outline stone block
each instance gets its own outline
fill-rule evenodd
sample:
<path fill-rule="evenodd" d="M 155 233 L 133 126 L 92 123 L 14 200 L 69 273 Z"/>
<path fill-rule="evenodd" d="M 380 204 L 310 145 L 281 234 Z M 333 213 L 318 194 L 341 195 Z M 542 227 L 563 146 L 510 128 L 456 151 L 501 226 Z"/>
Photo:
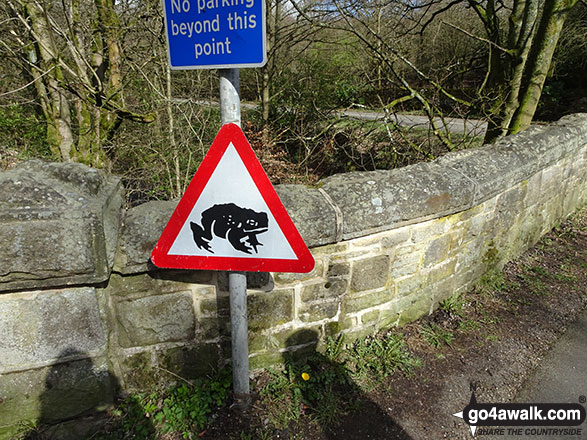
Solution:
<path fill-rule="evenodd" d="M 333 263 L 329 265 L 327 272 L 327 278 L 329 279 L 342 278 L 347 277 L 350 273 L 350 263 Z"/>
<path fill-rule="evenodd" d="M 100 409 L 113 402 L 116 385 L 116 380 L 110 375 L 105 358 L 87 359 L 78 360 L 61 363 L 48 367 L 0 375 L 0 430 L 8 430 L 8 428 L 23 424 L 52 423 L 76 417 L 88 412 Z M 77 357 L 85 355 L 79 352 Z"/>
<path fill-rule="evenodd" d="M 215 317 L 220 316 L 229 316 L 230 310 L 230 300 L 228 295 L 215 295 L 208 298 L 204 298 L 200 300 L 200 313 L 204 316 L 211 316 Z"/>
<path fill-rule="evenodd" d="M 283 286 L 290 285 L 299 282 L 310 280 L 317 277 L 321 277 L 323 275 L 324 265 L 323 260 L 315 257 L 315 265 L 312 271 L 308 273 L 291 273 L 283 272 L 274 274 L 274 279 L 278 286 Z"/>
<path fill-rule="evenodd" d="M 397 291 L 397 295 L 401 297 L 414 294 L 420 290 L 425 283 L 425 279 L 418 275 L 412 275 L 396 280 Z"/>
<path fill-rule="evenodd" d="M 307 302 L 326 299 L 335 299 L 341 296 L 347 291 L 348 281 L 341 279 L 330 279 L 325 282 L 304 286 L 301 293 L 301 297 L 302 301 Z"/>
<path fill-rule="evenodd" d="M 120 179 L 80 164 L 68 163 L 47 163 L 39 161 L 28 161 L 8 171 L 0 172 L 0 241 L 3 245 L 0 255 L 0 291 L 43 288 L 57 286 L 101 283 L 108 278 L 113 262 L 120 220 L 120 211 L 123 199 Z"/>
<path fill-rule="evenodd" d="M 254 355 L 249 358 L 249 369 L 252 371 L 259 370 L 263 368 L 267 368 L 272 366 L 284 364 L 286 355 L 278 352 L 265 352 L 263 353 L 259 353 Z"/>
<path fill-rule="evenodd" d="M 391 265 L 390 278 L 393 280 L 410 275 L 413 275 L 419 270 L 421 257 L 419 253 L 413 252 L 415 253 L 408 254 L 401 256 L 396 256 Z"/>
<path fill-rule="evenodd" d="M 381 239 L 381 246 L 383 250 L 387 249 L 394 248 L 407 242 L 410 238 L 411 232 L 410 234 L 411 228 L 407 227 L 403 227 L 389 231 Z"/>
<path fill-rule="evenodd" d="M 313 322 L 320 321 L 326 319 L 330 319 L 336 316 L 338 312 L 340 301 L 327 301 L 329 302 L 324 302 L 307 304 L 305 303 L 300 306 L 299 313 L 299 317 L 301 321 L 306 322 Z"/>
<path fill-rule="evenodd" d="M 337 232 L 337 226 L 336 215 L 334 209 L 327 201 L 323 194 L 317 189 L 308 187 L 301 185 L 294 185 L 282 184 L 275 187 L 277 193 L 279 197 L 307 246 L 313 247 L 336 242 Z"/>
<path fill-rule="evenodd" d="M 433 298 L 428 295 L 410 295 L 412 296 L 405 297 L 398 300 L 398 309 L 401 310 L 398 325 L 400 326 L 413 321 L 424 316 L 430 314 L 433 303 Z"/>
<path fill-rule="evenodd" d="M 230 339 L 231 331 L 231 323 L 228 314 L 224 316 L 208 317 L 200 317 L 198 320 L 198 328 L 197 330 L 198 340 L 207 341 L 218 340 L 219 338 Z"/>
<path fill-rule="evenodd" d="M 447 257 L 451 243 L 451 237 L 448 233 L 430 241 L 428 245 L 424 254 L 423 267 L 426 268 L 433 266 L 445 260 Z"/>
<path fill-rule="evenodd" d="M 115 259 L 114 271 L 126 274 L 145 272 L 154 267 L 149 262 L 151 253 L 161 234 L 177 205 L 177 200 L 170 201 L 151 201 L 132 208 L 125 212 L 123 219 L 118 248 Z"/>
<path fill-rule="evenodd" d="M 157 295 L 126 301 L 121 301 L 116 304 L 116 319 L 118 323 L 119 335 L 119 344 L 123 347 L 129 347 L 146 346 L 159 343 L 193 340 L 195 333 L 195 318 L 191 293 L 173 293 L 171 294 Z"/>
<path fill-rule="evenodd" d="M 395 288 L 388 288 L 384 290 L 372 292 L 359 296 L 345 296 L 343 302 L 343 312 L 346 314 L 359 312 L 365 309 L 383 304 L 392 301 L 395 296 Z"/>
<path fill-rule="evenodd" d="M 212 283 L 212 274 L 208 271 L 180 270 L 157 270 L 147 273 L 143 273 L 131 275 L 120 275 L 114 272 L 111 276 L 106 290 L 112 296 L 128 298 L 142 296 L 148 296 L 161 293 L 168 293 L 185 291 L 195 289 L 194 284 L 208 283 Z M 198 289 L 202 295 L 214 295 L 214 288 L 211 286 L 198 286 Z"/>
<path fill-rule="evenodd" d="M 356 292 L 375 289 L 383 287 L 387 284 L 389 275 L 389 264 L 390 258 L 386 255 L 379 256 L 355 261 L 353 265 L 351 283 L 351 290 Z"/>
<path fill-rule="evenodd" d="M 398 324 L 400 313 L 395 303 L 389 307 L 383 308 L 385 309 L 380 310 L 379 319 L 379 325 L 378 325 L 380 329 L 388 329 Z"/>
<path fill-rule="evenodd" d="M 514 144 L 522 143 L 536 155 L 539 169 L 544 168 L 550 164 L 555 162 L 564 157 L 574 154 L 576 150 L 584 146 L 584 139 L 587 138 L 587 115 L 584 113 L 580 114 L 567 115 L 555 123 L 540 129 L 532 127 L 524 132 L 520 133 L 511 138 Z"/>
<path fill-rule="evenodd" d="M 290 347 L 301 345 L 313 344 L 317 345 L 321 329 L 317 327 L 305 327 L 301 328 L 297 328 L 284 330 L 275 332 L 271 331 L 257 333 L 249 336 L 249 349 L 251 353 L 265 351 L 276 351 Z"/>
<path fill-rule="evenodd" d="M 210 374 L 218 370 L 220 358 L 220 349 L 217 344 L 210 343 L 206 344 L 199 344 L 195 346 L 177 347 L 165 350 L 160 350 L 157 352 L 158 362 L 161 367 L 182 378 L 190 380 Z M 168 374 L 167 380 L 173 382 L 177 382 L 177 377 Z"/>
<path fill-rule="evenodd" d="M 65 348 L 70 352 L 81 352 L 96 355 L 106 350 L 107 342 L 107 333 L 102 322 L 95 289 L 90 287 L 59 290 L 50 290 L 0 295 L 0 373 L 33 368 L 46 365 L 63 357 Z"/>
<path fill-rule="evenodd" d="M 340 209 L 343 217 L 343 239 L 349 239 L 380 231 L 387 230 L 422 219 L 433 217 L 440 217 L 469 208 L 473 200 L 474 190 L 473 183 L 460 173 L 437 163 L 420 163 L 399 169 L 335 175 L 324 179 L 322 189 L 327 192 Z"/>
<path fill-rule="evenodd" d="M 411 227 L 411 242 L 417 246 L 420 246 L 424 243 L 434 238 L 447 232 L 450 225 L 446 218 L 440 218 L 418 224 Z"/>
<path fill-rule="evenodd" d="M 474 206 L 502 192 L 533 175 L 537 168 L 536 160 L 527 161 L 527 155 L 521 154 L 510 148 L 509 144 L 500 143 L 492 145 L 486 145 L 480 148 L 450 153 L 436 160 L 438 164 L 457 171 L 475 183 Z"/>
<path fill-rule="evenodd" d="M 376 324 L 379 322 L 380 312 L 379 310 L 372 310 L 361 315 L 361 322 L 363 325 Z"/>
<path fill-rule="evenodd" d="M 340 242 L 333 244 L 316 247 L 312 249 L 312 254 L 315 256 L 332 256 L 342 254 L 348 252 L 349 248 L 349 244 L 349 241 Z"/>
<path fill-rule="evenodd" d="M 153 389 L 158 385 L 160 372 L 156 367 L 156 363 L 154 359 L 155 354 L 150 351 L 145 351 L 126 356 L 121 356 L 118 360 L 122 376 L 121 385 L 126 391 L 131 392 Z"/>
<path fill-rule="evenodd" d="M 289 322 L 293 320 L 293 301 L 294 293 L 293 289 L 276 290 L 270 293 L 258 293 L 248 296 L 247 312 L 248 316 L 248 323 L 250 331 L 257 331 L 261 330 Z"/>
<path fill-rule="evenodd" d="M 452 259 L 443 261 L 443 262 L 427 271 L 426 273 L 422 273 L 422 276 L 426 276 L 426 283 L 436 283 L 444 279 L 451 277 L 455 272 L 457 258 Z"/>

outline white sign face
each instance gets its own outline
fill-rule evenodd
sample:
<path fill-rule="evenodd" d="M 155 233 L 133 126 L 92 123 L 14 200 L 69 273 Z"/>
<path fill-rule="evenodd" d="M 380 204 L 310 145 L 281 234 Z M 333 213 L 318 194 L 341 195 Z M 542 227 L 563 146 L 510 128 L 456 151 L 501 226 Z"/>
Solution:
<path fill-rule="evenodd" d="M 156 266 L 166 268 L 305 273 L 313 269 L 315 263 L 311 254 L 284 207 L 240 128 L 234 124 L 227 124 L 222 127 L 162 233 L 151 255 L 151 260 Z"/>
<path fill-rule="evenodd" d="M 281 259 L 296 259 L 296 256 L 244 165 L 233 144 L 230 143 L 171 247 L 169 251 L 169 255 L 208 256 Z M 201 245 L 196 244 L 199 238 Z"/>

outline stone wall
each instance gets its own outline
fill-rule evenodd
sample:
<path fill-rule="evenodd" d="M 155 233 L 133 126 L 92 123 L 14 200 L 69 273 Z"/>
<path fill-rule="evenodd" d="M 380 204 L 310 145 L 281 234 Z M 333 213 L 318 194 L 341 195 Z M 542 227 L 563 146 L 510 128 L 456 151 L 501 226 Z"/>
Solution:
<path fill-rule="evenodd" d="M 77 164 L 51 164 L 32 161 L 0 174 L 0 375 L 0 440 L 38 421 L 55 422 L 100 409 L 112 401 L 118 389 L 137 390 L 174 381 L 177 375 L 193 379 L 227 362 L 230 354 L 230 338 L 227 275 L 223 272 L 158 270 L 148 262 L 149 255 L 175 206 L 175 202 L 150 202 L 123 212 L 123 194 L 119 179 Z M 587 115 L 572 115 L 550 126 L 536 127 L 491 146 L 449 154 L 437 160 L 396 170 L 346 174 L 329 177 L 314 188 L 292 185 L 277 186 L 280 197 L 315 257 L 316 266 L 310 274 L 248 274 L 249 344 L 252 369 L 281 361 L 285 351 L 302 349 L 344 332 L 350 339 L 411 321 L 431 312 L 441 300 L 469 288 L 486 272 L 500 266 L 535 243 L 541 236 L 587 200 Z"/>

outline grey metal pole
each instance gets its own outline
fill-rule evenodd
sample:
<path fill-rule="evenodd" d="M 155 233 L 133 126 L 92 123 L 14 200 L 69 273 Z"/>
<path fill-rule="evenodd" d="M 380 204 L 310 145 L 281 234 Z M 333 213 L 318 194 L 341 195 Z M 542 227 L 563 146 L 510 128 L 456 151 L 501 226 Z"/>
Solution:
<path fill-rule="evenodd" d="M 248 336 L 246 277 L 245 272 L 229 272 L 229 282 L 231 325 L 233 380 L 233 387 L 236 403 L 244 406 L 248 405 L 248 395 L 250 394 L 249 381 Z M 222 124 L 233 123 L 241 126 L 239 75 L 238 69 L 221 69 L 219 75 L 221 120 Z"/>
<path fill-rule="evenodd" d="M 239 69 L 221 69 L 219 72 L 220 100 L 221 120 L 221 124 L 234 123 L 240 126 L 241 124 L 240 97 L 239 74 Z"/>
<path fill-rule="evenodd" d="M 246 276 L 244 272 L 229 272 L 229 284 L 230 302 L 231 324 L 232 348 L 233 384 L 235 399 L 237 403 L 246 401 L 247 396 L 250 392 L 249 385 L 248 333 L 246 284 Z"/>

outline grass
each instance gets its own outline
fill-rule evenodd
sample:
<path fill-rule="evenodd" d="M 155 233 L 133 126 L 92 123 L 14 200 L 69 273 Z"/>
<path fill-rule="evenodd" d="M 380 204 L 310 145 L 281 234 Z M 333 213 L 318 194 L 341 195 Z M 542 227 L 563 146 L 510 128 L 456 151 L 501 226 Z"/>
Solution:
<path fill-rule="evenodd" d="M 270 378 L 260 391 L 262 402 L 269 412 L 269 421 L 274 428 L 283 429 L 293 422 L 297 422 L 303 414 L 309 415 L 311 419 L 322 426 L 329 426 L 335 423 L 345 414 L 356 410 L 360 394 L 372 389 L 383 382 L 385 378 L 396 372 L 408 373 L 411 369 L 420 365 L 420 361 L 408 353 L 405 346 L 403 335 L 390 332 L 378 337 L 369 337 L 358 340 L 351 344 L 345 344 L 343 335 L 336 339 L 329 338 L 324 354 L 314 353 L 303 359 L 287 362 L 286 368 L 280 371 L 269 370 Z"/>
<path fill-rule="evenodd" d="M 450 315 L 450 316 L 463 317 L 464 310 L 465 304 L 466 306 L 466 301 L 463 295 L 458 295 L 458 294 L 450 297 L 440 302 L 439 309 L 444 311 Z"/>
<path fill-rule="evenodd" d="M 108 433 L 95 435 L 92 439 L 99 440 L 113 439 L 120 440 L 130 439 L 143 440 L 159 438 L 172 434 L 184 439 L 196 439 L 198 434 L 207 424 L 210 416 L 215 409 L 226 404 L 232 382 L 231 369 L 223 369 L 213 377 L 182 383 L 166 389 L 147 394 L 142 393 L 130 395 L 115 408 L 112 412 L 114 423 Z"/>
<path fill-rule="evenodd" d="M 454 333 L 450 331 L 444 329 L 432 323 L 429 323 L 421 329 L 421 334 L 428 343 L 434 347 L 439 348 L 444 344 L 450 346 L 454 339 Z"/>
<path fill-rule="evenodd" d="M 371 389 L 397 370 L 406 373 L 421 363 L 408 353 L 405 347 L 403 335 L 391 332 L 377 337 L 370 337 L 357 340 L 351 344 L 345 343 L 344 336 L 328 340 L 324 353 L 313 352 L 302 359 L 289 359 L 281 370 L 269 369 L 265 372 L 267 379 L 258 391 L 262 407 L 268 419 L 267 429 L 256 428 L 251 432 L 241 431 L 234 439 L 268 439 L 272 429 L 282 430 L 306 417 L 322 426 L 331 426 L 347 414 L 358 409 L 360 395 L 367 389 Z M 120 403 L 112 412 L 113 422 L 107 433 L 97 434 L 93 439 L 135 439 L 139 440 L 176 438 L 195 439 L 206 429 L 212 414 L 227 403 L 231 384 L 231 370 L 223 370 L 215 376 L 204 380 L 182 383 L 167 389 L 147 394 L 133 394 Z"/>

